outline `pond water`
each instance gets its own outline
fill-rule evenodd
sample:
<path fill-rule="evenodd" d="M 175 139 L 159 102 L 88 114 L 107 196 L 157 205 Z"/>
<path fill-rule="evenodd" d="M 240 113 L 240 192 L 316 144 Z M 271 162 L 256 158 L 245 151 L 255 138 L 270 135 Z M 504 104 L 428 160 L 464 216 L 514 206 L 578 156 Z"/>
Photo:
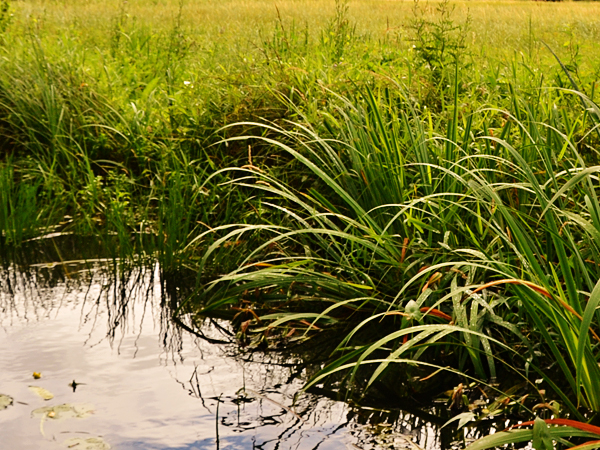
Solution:
<path fill-rule="evenodd" d="M 304 393 L 294 403 L 294 396 L 301 388 L 306 378 L 305 364 L 297 357 L 241 352 L 230 335 L 227 322 L 205 321 L 198 335 L 173 324 L 168 296 L 158 267 L 121 270 L 109 262 L 97 261 L 92 264 L 39 264 L 25 268 L 14 263 L 4 263 L 0 279 L 0 393 L 13 398 L 12 405 L 0 411 L 0 448 L 21 450 L 44 450 L 73 448 L 77 450 L 190 449 L 333 449 L 439 448 L 436 431 L 425 422 L 398 410 L 389 414 L 366 408 L 353 408 L 342 402 Z"/>

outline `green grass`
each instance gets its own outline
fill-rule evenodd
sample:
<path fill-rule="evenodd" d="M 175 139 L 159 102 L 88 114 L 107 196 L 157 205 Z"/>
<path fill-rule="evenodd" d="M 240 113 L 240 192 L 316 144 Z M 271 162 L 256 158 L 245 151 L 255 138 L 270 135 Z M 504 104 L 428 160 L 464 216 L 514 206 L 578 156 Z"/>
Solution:
<path fill-rule="evenodd" d="M 224 245 L 244 239 L 247 234 L 269 232 L 272 237 L 248 253 L 235 270 L 206 284 L 198 297 L 201 315 L 210 315 L 232 304 L 237 312 L 245 305 L 254 305 L 254 315 L 247 314 L 242 340 L 250 329 L 254 345 L 278 339 L 305 339 L 313 330 L 355 323 L 355 328 L 340 341 L 330 364 L 313 377 L 307 387 L 345 373 L 344 391 L 359 398 L 397 363 L 407 367 L 408 375 L 426 378 L 446 370 L 461 373 L 468 379 L 493 380 L 509 371 L 530 382 L 529 395 L 536 395 L 518 406 L 530 412 L 545 401 L 547 388 L 568 417 L 592 421 L 599 409 L 597 335 L 594 330 L 598 315 L 598 235 L 597 166 L 589 165 L 570 136 L 583 133 L 582 124 L 592 137 L 599 110 L 587 97 L 581 97 L 589 109 L 581 109 L 577 92 L 549 88 L 544 94 L 549 104 L 567 104 L 561 117 L 554 106 L 536 108 L 521 97 L 513 97 L 514 110 L 476 110 L 458 126 L 457 112 L 445 130 L 427 130 L 429 120 L 413 108 L 409 94 L 397 85 L 393 95 L 389 90 L 367 90 L 364 96 L 348 100 L 337 112 L 338 119 L 326 114 L 328 138 L 299 122 L 291 130 L 263 125 L 266 130 L 279 132 L 281 137 L 260 139 L 293 157 L 314 175 L 315 187 L 302 191 L 257 168 L 242 169 L 237 187 L 266 193 L 264 205 L 288 217 L 279 224 L 223 226 L 224 235 L 207 249 L 200 269 L 209 265 L 214 253 Z M 499 114 L 507 118 L 496 138 L 490 131 Z M 531 380 L 537 376 L 546 388 L 542 392 Z M 255 135 L 230 138 L 234 141 L 259 138 Z M 365 365 L 373 368 L 363 381 Z"/>
<path fill-rule="evenodd" d="M 277 4 L 259 1 L 117 2 L 88 1 L 71 4 L 30 0 L 11 3 L 7 13 L 0 8 L 0 139 L 4 151 L 0 160 L 0 244 L 14 246 L 49 233 L 97 236 L 112 256 L 141 262 L 158 260 L 165 275 L 172 276 L 183 270 L 198 273 L 196 292 L 179 313 L 230 318 L 237 327 L 240 341 L 260 348 L 275 343 L 300 342 L 326 329 L 337 335 L 329 362 L 307 385 L 325 384 L 360 403 L 374 388 L 402 395 L 417 391 L 429 396 L 448 370 L 457 379 L 477 381 L 491 394 L 487 412 L 477 408 L 468 419 L 481 422 L 501 413 L 528 420 L 536 414 L 596 422 L 599 410 L 597 326 L 600 232 L 598 193 L 600 111 L 594 102 L 599 74 L 597 3 L 469 2 L 452 4 L 407 2 L 286 0 Z M 547 430 L 539 423 L 531 430 L 520 430 L 519 439 L 545 442 Z M 556 437 L 578 434 L 563 428 L 547 432 Z M 495 385 L 510 374 L 512 385 Z"/>

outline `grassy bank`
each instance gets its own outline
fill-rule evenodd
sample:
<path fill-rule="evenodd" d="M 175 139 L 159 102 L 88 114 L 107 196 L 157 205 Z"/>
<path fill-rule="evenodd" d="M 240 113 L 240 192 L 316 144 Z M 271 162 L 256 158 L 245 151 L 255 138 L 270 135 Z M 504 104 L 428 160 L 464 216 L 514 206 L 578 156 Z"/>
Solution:
<path fill-rule="evenodd" d="M 15 1 L 0 13 L 0 142 L 0 223 L 2 247 L 17 246 L 30 239 L 70 234 L 96 236 L 114 257 L 156 261 L 170 277 L 182 269 L 198 272 L 197 291 L 180 310 L 196 322 L 207 316 L 228 317 L 238 325 L 240 343 L 261 348 L 295 344 L 329 328 L 339 337 L 328 365 L 309 382 L 361 401 L 374 389 L 400 398 L 437 396 L 436 388 L 453 388 L 448 407 L 466 422 L 562 418 L 594 422 L 600 406 L 598 355 L 600 215 L 597 185 L 600 111 L 595 103 L 600 57 L 594 49 L 600 35 L 600 6 L 595 3 L 472 2 L 456 3 L 282 1 L 276 5 L 262 1 L 106 2 L 92 1 L 73 3 Z M 518 438 L 594 435 L 596 429 L 549 427 L 540 422 Z"/>

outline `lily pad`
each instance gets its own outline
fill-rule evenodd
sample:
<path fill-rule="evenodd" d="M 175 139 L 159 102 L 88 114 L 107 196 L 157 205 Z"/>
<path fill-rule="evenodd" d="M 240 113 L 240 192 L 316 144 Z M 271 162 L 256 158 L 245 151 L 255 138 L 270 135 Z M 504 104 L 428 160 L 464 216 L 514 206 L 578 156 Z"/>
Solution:
<path fill-rule="evenodd" d="M 95 437 L 86 439 L 80 438 L 72 438 L 65 441 L 64 443 L 69 449 L 82 450 L 108 450 L 112 447 L 100 437 Z"/>
<path fill-rule="evenodd" d="M 85 418 L 93 414 L 93 407 L 91 404 L 81 403 L 75 404 L 64 404 L 39 408 L 32 412 L 32 417 L 44 417 L 55 420 L 74 418 Z"/>
<path fill-rule="evenodd" d="M 50 400 L 55 397 L 54 396 L 51 392 L 44 388 L 36 386 L 29 386 L 29 388 L 32 392 L 36 394 L 44 400 Z"/>
<path fill-rule="evenodd" d="M 7 408 L 13 404 L 13 398 L 7 395 L 1 394 L 0 395 L 0 410 L 2 410 Z"/>

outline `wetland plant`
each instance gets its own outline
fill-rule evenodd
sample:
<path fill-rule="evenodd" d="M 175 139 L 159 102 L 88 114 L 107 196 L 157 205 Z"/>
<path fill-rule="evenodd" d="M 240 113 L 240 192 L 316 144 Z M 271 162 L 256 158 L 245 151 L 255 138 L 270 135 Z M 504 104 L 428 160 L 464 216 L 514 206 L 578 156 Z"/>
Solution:
<path fill-rule="evenodd" d="M 598 337 L 600 210 L 597 194 L 598 166 L 588 166 L 571 137 L 581 131 L 581 115 L 598 114 L 596 104 L 579 92 L 549 89 L 544 102 L 534 107 L 514 92 L 515 111 L 484 109 L 459 117 L 456 109 L 443 134 L 433 128 L 412 105 L 407 93 L 398 85 L 392 90 L 365 90 L 363 96 L 343 102 L 336 112 L 323 116 L 327 138 L 306 124 L 296 123 L 291 131 L 268 124 L 253 124 L 279 134 L 278 138 L 242 135 L 231 140 L 258 139 L 292 156 L 313 174 L 313 188 L 299 189 L 256 167 L 241 169 L 236 187 L 264 192 L 262 206 L 282 214 L 286 219 L 276 224 L 228 226 L 207 233 L 223 232 L 206 251 L 201 264 L 207 264 L 218 248 L 260 232 L 265 242 L 246 252 L 238 268 L 206 284 L 200 295 L 200 316 L 232 307 L 241 323 L 241 340 L 252 334 L 255 346 L 273 339 L 301 340 L 322 328 L 350 329 L 332 354 L 331 362 L 311 378 L 308 387 L 333 381 L 338 390 L 359 399 L 366 391 L 395 373 L 393 366 L 402 366 L 403 376 L 426 380 L 448 371 L 492 387 L 500 374 L 514 373 L 526 388 L 507 396 L 506 402 L 530 417 L 552 397 L 562 406 L 562 414 L 584 423 L 600 411 Z M 567 427 L 547 428 L 552 422 L 534 422 L 534 429 L 508 433 L 517 439 L 538 441 L 539 433 L 551 440 L 569 436 L 591 437 L 596 432 L 575 427 L 573 419 Z M 561 116 L 546 103 L 573 106 Z M 581 98 L 587 110 L 576 108 Z M 540 389 L 532 378 L 538 379 L 546 388 Z"/>
<path fill-rule="evenodd" d="M 13 245 L 52 231 L 98 237 L 113 258 L 159 259 L 164 273 L 176 278 L 182 267 L 198 273 L 199 292 L 180 311 L 233 319 L 240 342 L 251 347 L 300 343 L 318 333 L 331 333 L 336 345 L 325 366 L 308 382 L 311 387 L 323 384 L 358 402 L 376 390 L 399 397 L 451 387 L 450 408 L 461 424 L 511 417 L 527 421 L 537 414 L 546 421 L 480 442 L 472 448 L 533 439 L 536 449 L 580 432 L 591 438 L 596 431 L 576 424 L 596 420 L 600 405 L 598 357 L 600 208 L 598 204 L 598 106 L 573 85 L 571 90 L 548 87 L 533 63 L 535 53 L 530 42 L 529 59 L 517 55 L 507 64 L 496 61 L 472 71 L 461 59 L 471 51 L 466 31 L 480 24 L 454 22 L 451 5 L 443 1 L 432 16 L 419 4 L 412 23 L 413 40 L 377 40 L 351 22 L 347 1 L 335 1 L 335 14 L 317 30 L 286 25 L 285 14 L 279 14 L 275 32 L 253 51 L 239 41 L 213 39 L 217 34 L 192 33 L 186 18 L 187 5 L 178 0 L 174 24 L 156 30 L 136 19 L 135 3 L 116 2 L 107 28 L 85 41 L 76 29 L 48 35 L 38 21 L 10 22 L 19 32 L 3 34 L 0 85 L 0 133 L 4 151 L 0 166 L 0 239 Z M 478 388 L 491 398 L 486 405 L 467 412 Z M 0 1 L 0 28 L 5 29 L 7 14 Z M 509 372 L 514 385 L 496 385 Z M 407 73 L 406 86 L 395 81 Z"/>

